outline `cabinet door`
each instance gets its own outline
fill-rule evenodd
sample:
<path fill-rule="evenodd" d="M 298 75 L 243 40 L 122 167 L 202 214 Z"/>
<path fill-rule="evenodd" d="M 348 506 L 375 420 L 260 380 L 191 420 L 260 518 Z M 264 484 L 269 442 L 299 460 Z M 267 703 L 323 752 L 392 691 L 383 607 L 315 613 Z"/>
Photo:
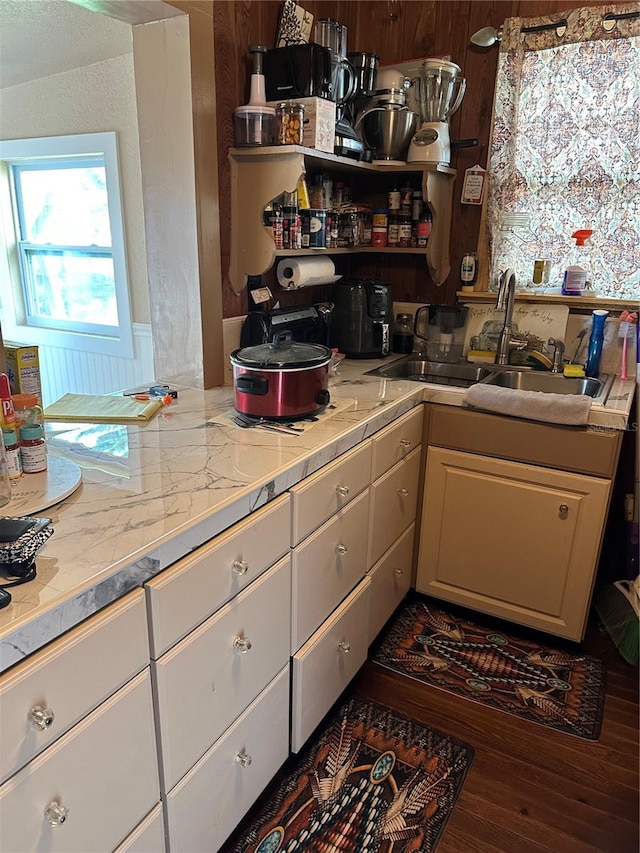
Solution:
<path fill-rule="evenodd" d="M 334 702 L 366 660 L 368 645 L 368 613 L 370 580 L 367 576 L 343 603 L 294 656 L 292 662 L 292 715 L 291 748 L 293 752 L 298 752 Z"/>
<path fill-rule="evenodd" d="M 416 587 L 419 591 L 577 641 L 582 640 L 610 493 L 610 481 L 438 448 L 428 450 Z"/>
<path fill-rule="evenodd" d="M 369 620 L 369 643 L 371 644 L 409 590 L 411 582 L 413 560 L 415 524 L 412 524 L 399 538 L 370 571 L 371 582 Z"/>
<path fill-rule="evenodd" d="M 203 851 L 210 853 L 217 851 L 288 757 L 289 731 L 289 667 L 287 666 L 267 687 L 240 717 L 186 775 L 167 797 L 167 812 L 171 850 L 180 853 Z"/>
<path fill-rule="evenodd" d="M 148 667 L 149 657 L 146 616 L 143 591 L 136 590 L 17 665 L 0 679 L 0 781 L 6 779 L 64 733 L 144 667 Z"/>
<path fill-rule="evenodd" d="M 424 406 L 420 404 L 372 438 L 373 453 L 372 472 L 372 479 L 376 480 L 393 466 L 407 457 L 412 451 L 421 446 Z"/>
<path fill-rule="evenodd" d="M 371 488 L 371 511 L 370 544 L 368 566 L 372 566 L 384 553 L 407 527 L 415 520 L 417 507 L 420 472 L 421 448 L 417 448 L 404 461 L 397 464 L 386 474 L 375 482 Z"/>
<path fill-rule="evenodd" d="M 164 791 L 168 792 L 289 660 L 291 593 L 290 560 L 288 556 L 279 562 L 197 629 L 152 665 L 155 677 L 162 748 Z"/>
<path fill-rule="evenodd" d="M 289 496 L 282 496 L 237 524 L 146 584 L 147 597 L 150 605 L 152 656 L 155 660 L 172 645 L 182 638 L 253 581 L 288 552 Z"/>
<path fill-rule="evenodd" d="M 158 803 L 157 805 L 113 853 L 164 853 L 165 849 L 164 826 L 162 804 Z"/>
<path fill-rule="evenodd" d="M 0 850 L 12 852 L 81 853 L 112 850 L 125 838 L 159 799 L 159 789 L 149 670 L 147 669 L 123 687 L 113 696 L 0 787 Z M 69 811 L 65 818 L 56 825 L 55 804 Z"/>
<path fill-rule="evenodd" d="M 336 513 L 342 509 L 369 485 L 371 477 L 371 442 L 366 441 L 350 452 L 345 454 L 335 461 L 291 489 L 292 515 L 292 546 L 299 544 L 303 538 Z"/>
<path fill-rule="evenodd" d="M 366 559 L 369 512 L 369 491 L 367 490 L 295 549 L 292 556 L 292 652 L 296 652 L 366 573 L 367 567 Z"/>

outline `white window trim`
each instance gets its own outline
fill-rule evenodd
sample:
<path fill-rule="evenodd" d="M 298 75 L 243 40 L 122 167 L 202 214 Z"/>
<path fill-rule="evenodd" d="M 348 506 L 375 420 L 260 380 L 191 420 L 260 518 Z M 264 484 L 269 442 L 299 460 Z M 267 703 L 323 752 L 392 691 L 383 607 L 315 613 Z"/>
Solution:
<path fill-rule="evenodd" d="M 115 131 L 21 140 L 0 140 L 0 161 L 9 164 L 40 157 L 50 157 L 89 154 L 104 155 L 110 222 L 112 237 L 112 250 L 118 317 L 118 333 L 112 336 L 90 334 L 38 327 L 24 322 L 24 312 L 20 302 L 16 300 L 16 293 L 22 294 L 21 284 L 12 281 L 11 270 L 18 270 L 16 226 L 12 217 L 4 217 L 4 236 L 7 253 L 6 267 L 8 275 L 0 275 L 0 298 L 2 302 L 2 329 L 4 339 L 29 344 L 69 348 L 124 358 L 134 358 L 131 312 L 122 205 L 120 187 L 117 136 Z M 2 195 L 3 200 L 10 197 L 8 183 Z"/>

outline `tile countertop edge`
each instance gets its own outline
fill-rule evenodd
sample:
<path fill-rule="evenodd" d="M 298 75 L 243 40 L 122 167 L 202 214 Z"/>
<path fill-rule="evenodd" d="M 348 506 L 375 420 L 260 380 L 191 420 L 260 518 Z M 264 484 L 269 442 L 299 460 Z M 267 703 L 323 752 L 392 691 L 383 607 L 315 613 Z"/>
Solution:
<path fill-rule="evenodd" d="M 274 470 L 257 482 L 240 489 L 241 493 L 180 529 L 167 532 L 161 539 L 110 566 L 45 605 L 33 606 L 8 624 L 0 627 L 0 669 L 1 673 L 156 575 L 190 552 L 277 497 L 285 493 L 295 484 L 349 450 L 422 402 L 422 387 L 406 382 L 406 389 L 394 384 L 398 396 L 392 401 L 380 400 L 379 407 L 369 411 L 344 411 L 332 417 L 332 426 L 336 426 L 339 420 L 344 428 L 280 470 Z"/>

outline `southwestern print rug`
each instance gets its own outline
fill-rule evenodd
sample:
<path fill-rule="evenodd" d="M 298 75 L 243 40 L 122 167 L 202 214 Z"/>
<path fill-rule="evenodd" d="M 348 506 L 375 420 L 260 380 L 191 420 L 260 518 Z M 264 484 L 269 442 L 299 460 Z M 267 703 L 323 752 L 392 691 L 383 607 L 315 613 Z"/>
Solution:
<path fill-rule="evenodd" d="M 485 628 L 462 616 L 454 616 L 428 603 L 413 600 L 403 608 L 387 630 L 373 656 L 374 661 L 385 667 L 430 685 L 546 726 L 587 739 L 597 740 L 600 732 L 604 695 L 604 665 L 595 658 L 563 652 L 495 629 Z"/>
<path fill-rule="evenodd" d="M 251 826 L 232 848 L 232 853 L 285 853 L 347 851 L 351 853 L 429 853 L 433 851 L 456 800 L 473 756 L 472 747 L 431 729 L 416 724 L 376 705 L 353 699 L 344 705 L 299 756 L 299 762 L 264 806 Z"/>

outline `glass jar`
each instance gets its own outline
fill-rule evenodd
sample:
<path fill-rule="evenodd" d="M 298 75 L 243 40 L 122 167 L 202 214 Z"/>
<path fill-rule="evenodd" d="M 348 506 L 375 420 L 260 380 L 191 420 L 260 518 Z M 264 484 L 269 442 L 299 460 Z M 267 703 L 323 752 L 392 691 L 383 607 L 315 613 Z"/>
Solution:
<path fill-rule="evenodd" d="M 372 230 L 371 245 L 377 247 L 387 247 L 387 241 L 388 215 L 387 209 L 383 208 L 378 208 L 374 210 L 372 217 Z"/>
<path fill-rule="evenodd" d="M 414 339 L 413 334 L 413 330 L 412 315 L 407 313 L 399 313 L 396 317 L 393 329 L 392 342 L 392 352 L 402 354 L 408 354 L 412 352 Z"/>
<path fill-rule="evenodd" d="M 410 214 L 400 214 L 398 217 L 398 245 L 402 248 L 407 248 L 411 247 L 412 241 L 412 226 Z"/>
<path fill-rule="evenodd" d="M 37 424 L 44 426 L 44 417 L 43 410 L 38 403 L 38 399 L 36 395 L 25 393 L 12 394 L 15 420 L 15 426 L 18 431 L 23 426 Z"/>
<path fill-rule="evenodd" d="M 276 109 L 277 131 L 277 143 L 281 145 L 302 145 L 303 139 L 304 112 L 305 108 L 304 104 L 292 102 L 284 102 L 277 105 Z"/>

